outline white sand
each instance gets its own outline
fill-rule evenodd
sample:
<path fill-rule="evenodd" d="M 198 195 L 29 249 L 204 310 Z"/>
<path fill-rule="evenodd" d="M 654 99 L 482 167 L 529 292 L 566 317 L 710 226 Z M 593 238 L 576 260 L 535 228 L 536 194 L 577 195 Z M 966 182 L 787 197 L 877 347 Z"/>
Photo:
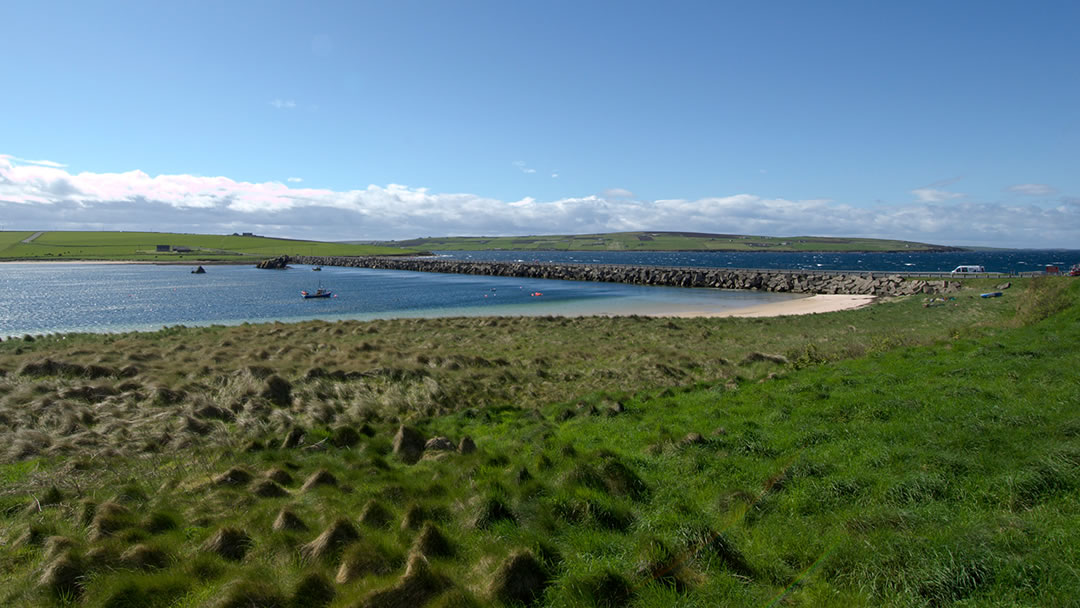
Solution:
<path fill-rule="evenodd" d="M 818 294 L 810 297 L 758 305 L 750 307 L 720 312 L 696 312 L 690 311 L 671 314 L 662 313 L 655 316 L 700 317 L 763 317 L 796 315 L 832 312 L 853 309 L 868 305 L 874 300 L 876 296 L 866 295 L 834 295 Z"/>

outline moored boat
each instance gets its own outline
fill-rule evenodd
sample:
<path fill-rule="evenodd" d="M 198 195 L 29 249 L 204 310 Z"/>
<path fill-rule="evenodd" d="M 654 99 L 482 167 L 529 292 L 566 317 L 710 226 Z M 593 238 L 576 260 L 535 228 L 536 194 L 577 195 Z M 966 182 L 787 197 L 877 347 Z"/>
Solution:
<path fill-rule="evenodd" d="M 329 290 L 325 290 L 320 287 L 314 292 L 309 292 L 302 289 L 301 294 L 304 299 L 323 298 L 328 298 L 332 297 L 332 292 Z"/>

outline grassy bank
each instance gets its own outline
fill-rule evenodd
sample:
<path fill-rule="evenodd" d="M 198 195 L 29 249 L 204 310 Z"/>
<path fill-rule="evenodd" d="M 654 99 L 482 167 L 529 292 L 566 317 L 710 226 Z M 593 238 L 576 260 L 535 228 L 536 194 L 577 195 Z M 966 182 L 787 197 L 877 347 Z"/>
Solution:
<path fill-rule="evenodd" d="M 831 252 L 854 251 L 862 252 L 911 251 L 933 251 L 947 249 L 937 245 L 906 241 L 860 238 L 815 237 L 807 236 L 780 237 L 679 232 L 628 232 L 582 235 L 553 235 L 514 237 L 434 237 L 379 243 L 388 246 L 416 248 L 429 250 L 547 250 L 592 251 L 606 250 L 619 251 L 760 251 Z"/>
<path fill-rule="evenodd" d="M 1038 279 L 1015 287 L 998 300 L 977 299 L 978 283 L 952 301 L 896 300 L 861 310 L 791 319 L 457 319 L 176 329 L 150 334 L 57 337 L 0 342 L 0 424 L 8 450 L 0 466 L 0 603 L 10 605 L 173 606 L 477 606 L 531 602 L 550 606 L 883 605 L 1067 605 L 1080 595 L 1075 569 L 1080 561 L 1080 419 L 1076 416 L 1080 283 Z"/>
<path fill-rule="evenodd" d="M 21 242 L 36 234 L 32 232 L 0 232 L 0 260 L 88 260 L 167 261 L 251 261 L 284 255 L 345 256 L 415 254 L 416 250 L 375 246 L 281 239 L 253 236 L 182 234 L 171 233 L 48 231 L 26 243 Z M 159 246 L 167 249 L 159 252 Z"/>

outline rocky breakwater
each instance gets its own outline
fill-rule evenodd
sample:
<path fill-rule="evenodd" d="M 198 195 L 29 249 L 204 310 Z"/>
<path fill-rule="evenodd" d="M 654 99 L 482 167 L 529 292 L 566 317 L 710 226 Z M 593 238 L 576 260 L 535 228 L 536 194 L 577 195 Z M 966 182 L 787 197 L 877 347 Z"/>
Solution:
<path fill-rule="evenodd" d="M 703 287 L 815 294 L 839 294 L 887 296 L 952 293 L 959 290 L 961 282 L 944 280 L 930 281 L 918 279 L 906 280 L 898 275 L 882 273 L 831 273 L 800 271 L 612 265 L 503 262 L 474 262 L 454 260 L 368 256 L 362 257 L 322 257 L 301 256 L 288 258 L 288 263 L 445 273 L 583 281 L 612 282 L 658 286 Z"/>

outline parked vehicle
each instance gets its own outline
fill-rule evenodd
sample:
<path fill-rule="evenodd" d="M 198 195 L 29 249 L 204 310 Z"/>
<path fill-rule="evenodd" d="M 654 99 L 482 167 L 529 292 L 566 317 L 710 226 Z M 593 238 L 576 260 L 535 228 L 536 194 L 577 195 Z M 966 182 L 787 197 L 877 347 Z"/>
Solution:
<path fill-rule="evenodd" d="M 980 265 L 962 265 L 951 271 L 951 274 L 982 273 L 985 273 L 986 271 L 984 267 Z"/>

